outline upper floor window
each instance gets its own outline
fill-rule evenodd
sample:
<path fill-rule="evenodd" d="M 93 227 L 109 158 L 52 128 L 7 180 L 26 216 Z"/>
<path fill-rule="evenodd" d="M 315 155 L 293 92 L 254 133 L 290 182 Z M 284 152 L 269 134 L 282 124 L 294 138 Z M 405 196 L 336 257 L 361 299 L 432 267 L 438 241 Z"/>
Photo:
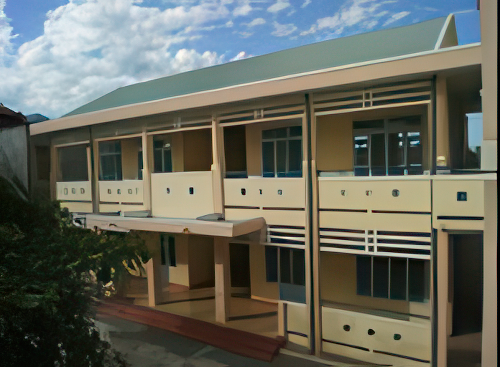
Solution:
<path fill-rule="evenodd" d="M 121 141 L 104 141 L 99 143 L 100 167 L 100 180 L 122 180 L 122 164 L 121 145 Z"/>
<path fill-rule="evenodd" d="M 170 140 L 164 139 L 154 140 L 153 144 L 154 152 L 154 172 L 158 173 L 161 172 L 172 172 L 172 155 L 171 144 Z"/>
<path fill-rule="evenodd" d="M 302 177 L 302 126 L 288 127 L 262 131 L 262 141 L 263 177 Z"/>
<path fill-rule="evenodd" d="M 72 146 L 58 148 L 58 161 L 59 165 L 58 180 L 60 182 L 83 181 L 88 181 L 87 145 L 76 145 Z"/>
<path fill-rule="evenodd" d="M 422 147 L 420 130 L 421 126 L 420 121 L 420 117 L 410 117 L 370 121 L 358 121 L 353 123 L 354 149 L 354 172 L 356 176 L 412 175 L 423 173 L 422 164 Z"/>

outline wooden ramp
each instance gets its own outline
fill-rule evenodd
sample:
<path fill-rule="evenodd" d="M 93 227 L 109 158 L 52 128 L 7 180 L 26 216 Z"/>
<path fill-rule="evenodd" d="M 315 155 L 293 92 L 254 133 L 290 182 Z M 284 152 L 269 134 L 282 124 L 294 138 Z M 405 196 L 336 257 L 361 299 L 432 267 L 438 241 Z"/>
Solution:
<path fill-rule="evenodd" d="M 114 316 L 155 327 L 176 333 L 181 335 L 227 351 L 247 357 L 269 362 L 279 353 L 279 349 L 285 345 L 285 339 L 278 337 L 274 339 L 267 337 L 202 321 L 157 310 L 147 307 L 115 302 L 103 302 L 98 305 L 97 312 L 103 314 Z"/>

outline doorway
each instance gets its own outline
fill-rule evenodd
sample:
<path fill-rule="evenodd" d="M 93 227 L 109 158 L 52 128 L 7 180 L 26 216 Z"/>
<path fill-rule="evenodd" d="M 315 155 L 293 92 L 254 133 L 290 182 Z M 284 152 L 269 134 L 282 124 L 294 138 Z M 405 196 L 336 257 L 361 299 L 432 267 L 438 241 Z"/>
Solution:
<path fill-rule="evenodd" d="M 450 235 L 450 300 L 452 301 L 451 334 L 448 339 L 448 366 L 471 367 L 481 366 L 481 341 L 483 298 L 483 233 L 475 234 L 456 234 Z"/>
<path fill-rule="evenodd" d="M 230 246 L 230 262 L 231 284 L 231 294 L 234 296 L 250 296 L 250 274 L 249 251 L 249 244 L 231 243 Z"/>

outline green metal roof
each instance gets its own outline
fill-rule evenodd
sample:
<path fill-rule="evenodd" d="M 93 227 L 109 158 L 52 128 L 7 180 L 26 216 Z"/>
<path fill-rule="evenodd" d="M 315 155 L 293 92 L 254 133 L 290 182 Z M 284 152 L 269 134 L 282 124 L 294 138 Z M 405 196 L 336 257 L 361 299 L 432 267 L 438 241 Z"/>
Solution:
<path fill-rule="evenodd" d="M 447 18 L 442 17 L 411 25 L 361 34 L 330 40 L 218 65 L 152 80 L 122 87 L 76 109 L 65 116 L 70 116 L 138 103 L 151 101 L 259 81 L 307 72 L 374 60 L 433 50 Z"/>

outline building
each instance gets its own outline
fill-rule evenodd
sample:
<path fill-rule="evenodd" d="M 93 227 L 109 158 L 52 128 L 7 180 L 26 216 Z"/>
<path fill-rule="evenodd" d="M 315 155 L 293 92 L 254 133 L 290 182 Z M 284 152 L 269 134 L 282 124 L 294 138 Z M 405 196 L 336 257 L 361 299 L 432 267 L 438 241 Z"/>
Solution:
<path fill-rule="evenodd" d="M 6 107 L 0 103 L 0 176 L 4 177 L 14 184 L 15 182 L 15 187 L 21 190 L 28 191 L 29 174 L 28 163 L 28 158 L 29 132 L 27 119 L 22 113 L 13 111 Z"/>
<path fill-rule="evenodd" d="M 289 344 L 318 355 L 328 353 L 380 364 L 427 366 L 446 366 L 458 336 L 478 342 L 483 366 L 496 365 L 497 175 L 496 150 L 496 59 L 496 2 L 488 2 L 481 8 L 482 43 L 458 47 L 453 15 L 408 26 L 332 40 L 132 85 L 116 90 L 60 118 L 30 126 L 36 162 L 50 158 L 50 192 L 89 228 L 116 231 L 140 231 L 155 254 L 147 267 L 148 303 L 152 306 L 177 299 L 174 287 L 190 290 L 214 288 L 214 320 L 223 324 L 231 320 L 231 295 L 246 294 L 253 299 L 278 304 L 278 332 L 286 337 Z M 473 134 L 477 113 L 482 113 L 482 138 L 479 145 L 469 144 L 468 134 Z M 41 181 L 39 172 L 32 172 L 34 187 Z"/>

